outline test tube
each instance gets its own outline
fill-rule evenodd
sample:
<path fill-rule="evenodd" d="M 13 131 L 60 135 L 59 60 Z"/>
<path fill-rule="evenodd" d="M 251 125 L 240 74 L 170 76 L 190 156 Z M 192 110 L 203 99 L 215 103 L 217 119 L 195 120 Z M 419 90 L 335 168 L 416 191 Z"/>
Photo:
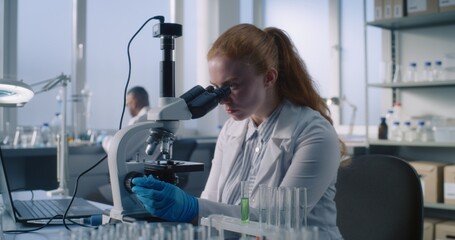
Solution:
<path fill-rule="evenodd" d="M 247 181 L 241 181 L 241 221 L 244 223 L 248 223 L 249 221 L 249 182 Z"/>
<path fill-rule="evenodd" d="M 267 224 L 273 226 L 277 224 L 276 219 L 277 221 L 276 215 L 277 217 L 277 198 L 276 196 L 277 188 L 271 187 L 269 187 L 267 192 L 268 195 L 266 201 L 267 199 L 267 205 L 268 209 L 267 214 Z"/>
<path fill-rule="evenodd" d="M 291 188 L 283 187 L 279 187 L 277 192 L 278 200 L 278 207 L 277 224 L 278 226 L 283 227 L 290 228 L 291 226 L 291 217 L 292 195 L 292 190 Z"/>
<path fill-rule="evenodd" d="M 292 214 L 293 214 L 292 219 L 293 222 L 291 224 L 292 228 L 297 229 L 301 229 L 302 227 L 302 221 L 303 223 L 303 227 L 307 227 L 308 207 L 307 188 L 296 188 L 298 187 L 294 188 L 294 193 L 292 207 L 293 205 Z"/>
<path fill-rule="evenodd" d="M 269 208 L 269 203 L 268 199 L 269 197 L 268 195 L 269 191 L 270 191 L 268 186 L 263 184 L 262 184 L 260 185 L 259 186 L 259 196 L 258 200 L 259 212 L 259 222 L 261 226 L 263 226 L 267 223 L 267 219 Z"/>

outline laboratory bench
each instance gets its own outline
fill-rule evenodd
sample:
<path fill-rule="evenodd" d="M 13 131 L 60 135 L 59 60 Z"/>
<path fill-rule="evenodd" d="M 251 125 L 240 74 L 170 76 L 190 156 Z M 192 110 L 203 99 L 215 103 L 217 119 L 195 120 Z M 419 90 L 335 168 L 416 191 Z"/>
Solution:
<path fill-rule="evenodd" d="M 8 168 L 8 179 L 13 190 L 36 190 L 34 189 L 49 190 L 58 188 L 57 173 L 57 152 L 56 147 L 31 147 L 17 148 L 5 146 L 1 146 L 5 163 Z M 204 171 L 200 172 L 192 172 L 188 173 L 188 180 L 183 189 L 193 196 L 200 196 L 210 171 L 211 163 L 214 153 L 216 137 L 196 137 L 197 145 L 190 158 L 185 160 L 204 163 Z M 101 146 L 96 144 L 84 144 L 82 145 L 70 145 L 68 151 L 68 169 L 69 173 L 68 186 L 71 195 L 72 194 L 78 175 L 99 161 L 106 154 Z M 98 188 L 109 183 L 109 175 L 107 159 L 98 166 L 89 172 L 80 179 L 77 196 L 99 202 L 108 203 L 99 192 Z"/>
<path fill-rule="evenodd" d="M 57 151 L 56 147 L 31 147 L 17 148 L 2 146 L 2 151 L 5 164 L 7 165 L 9 182 L 12 190 L 32 190 L 36 189 L 49 190 L 58 188 L 57 173 Z M 79 145 L 77 146 L 69 146 L 68 151 L 68 187 L 71 194 L 74 190 L 74 187 L 77 176 L 81 173 L 100 160 L 106 154 L 100 145 Z M 88 198 L 92 193 L 94 186 L 104 184 L 108 182 L 108 169 L 106 160 L 83 177 L 80 181 L 80 186 L 91 186 L 91 188 L 79 187 L 77 196 Z"/>

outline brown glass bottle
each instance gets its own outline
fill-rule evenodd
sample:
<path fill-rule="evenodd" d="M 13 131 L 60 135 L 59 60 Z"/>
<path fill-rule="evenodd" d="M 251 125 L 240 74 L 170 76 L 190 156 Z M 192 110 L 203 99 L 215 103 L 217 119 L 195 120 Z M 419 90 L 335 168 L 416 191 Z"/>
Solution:
<path fill-rule="evenodd" d="M 386 140 L 388 135 L 388 127 L 385 120 L 385 117 L 381 117 L 381 122 L 378 129 L 378 139 L 382 139 Z"/>

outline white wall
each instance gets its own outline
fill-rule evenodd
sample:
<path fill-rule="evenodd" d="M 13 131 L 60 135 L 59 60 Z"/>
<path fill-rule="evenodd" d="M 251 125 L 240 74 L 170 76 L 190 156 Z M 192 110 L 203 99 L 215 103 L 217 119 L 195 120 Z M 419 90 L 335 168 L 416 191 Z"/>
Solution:
<path fill-rule="evenodd" d="M 70 74 L 71 68 L 71 1 L 49 0 L 38 1 L 30 0 L 20 0 L 18 3 L 18 35 L 17 40 L 18 51 L 17 76 L 13 76 L 29 84 L 55 77 L 61 73 Z M 50 122 L 53 114 L 59 110 L 56 97 L 59 91 L 55 89 L 48 92 L 37 95 L 24 107 L 17 110 L 19 125 L 40 125 L 44 122 Z"/>

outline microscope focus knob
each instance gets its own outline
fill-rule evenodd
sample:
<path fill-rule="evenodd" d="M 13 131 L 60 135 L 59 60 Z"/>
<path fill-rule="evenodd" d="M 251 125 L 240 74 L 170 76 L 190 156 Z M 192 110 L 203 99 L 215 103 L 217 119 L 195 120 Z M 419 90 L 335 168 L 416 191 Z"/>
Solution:
<path fill-rule="evenodd" d="M 138 172 L 131 172 L 127 174 L 124 181 L 125 188 L 127 192 L 132 193 L 132 187 L 134 187 L 134 184 L 132 183 L 132 179 L 137 177 L 141 177 L 146 176 L 142 173 Z"/>

